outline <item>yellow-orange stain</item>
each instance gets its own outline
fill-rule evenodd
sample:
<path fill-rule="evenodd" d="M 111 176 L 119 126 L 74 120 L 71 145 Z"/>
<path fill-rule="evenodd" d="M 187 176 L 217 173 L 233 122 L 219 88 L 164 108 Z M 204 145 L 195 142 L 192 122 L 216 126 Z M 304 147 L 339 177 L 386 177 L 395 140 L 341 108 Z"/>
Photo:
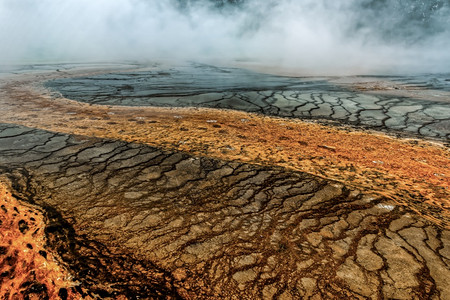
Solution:
<path fill-rule="evenodd" d="M 51 252 L 46 249 L 45 226 L 45 217 L 40 209 L 32 205 L 20 202 L 14 198 L 4 185 L 0 183 L 0 299 L 22 299 L 26 298 L 33 299 L 60 299 L 65 296 L 69 299 L 79 299 L 80 295 L 72 291 L 71 287 L 75 286 L 68 271 Z"/>
<path fill-rule="evenodd" d="M 7 85 L 5 89 L 9 96 L 0 101 L 0 109 L 4 110 L 0 117 L 0 122 L 19 124 L 64 133 L 122 140 L 146 144 L 165 149 L 174 149 L 198 155 L 252 163 L 282 166 L 290 169 L 309 173 L 382 194 L 413 209 L 444 227 L 448 227 L 450 223 L 448 211 L 450 207 L 450 153 L 448 148 L 437 143 L 408 139 L 399 139 L 382 134 L 342 127 L 327 126 L 295 119 L 278 118 L 229 110 L 186 108 L 126 107 L 92 105 L 61 98 L 53 99 L 44 90 L 21 83 Z"/>

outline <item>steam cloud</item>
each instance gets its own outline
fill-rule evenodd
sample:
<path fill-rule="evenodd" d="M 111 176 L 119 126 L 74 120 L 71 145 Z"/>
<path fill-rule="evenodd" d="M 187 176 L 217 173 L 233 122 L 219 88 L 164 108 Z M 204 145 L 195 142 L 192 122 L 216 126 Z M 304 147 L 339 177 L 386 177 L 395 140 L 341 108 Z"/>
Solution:
<path fill-rule="evenodd" d="M 422 72 L 450 72 L 450 0 L 277 0 L 159 0 L 64 0 L 0 0 L 0 64 L 48 62 L 131 60 L 150 61 L 161 59 L 191 60 L 203 62 L 229 63 L 237 61 L 251 62 L 295 70 L 299 73 L 310 74 L 384 74 Z"/>

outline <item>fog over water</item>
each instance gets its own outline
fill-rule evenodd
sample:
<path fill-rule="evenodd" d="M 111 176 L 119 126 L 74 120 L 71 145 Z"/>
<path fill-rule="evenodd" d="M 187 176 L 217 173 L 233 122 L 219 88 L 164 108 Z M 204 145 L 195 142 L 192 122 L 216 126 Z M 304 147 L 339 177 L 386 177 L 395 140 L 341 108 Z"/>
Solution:
<path fill-rule="evenodd" d="M 450 0 L 277 0 L 238 0 L 230 1 L 196 0 L 146 0 L 0 0 L 0 64 L 54 62 L 118 61 L 123 60 L 154 61 L 159 59 L 182 60 L 222 64 L 237 62 L 260 64 L 291 69 L 306 75 L 311 74 L 335 75 L 344 74 L 378 74 L 450 72 Z"/>

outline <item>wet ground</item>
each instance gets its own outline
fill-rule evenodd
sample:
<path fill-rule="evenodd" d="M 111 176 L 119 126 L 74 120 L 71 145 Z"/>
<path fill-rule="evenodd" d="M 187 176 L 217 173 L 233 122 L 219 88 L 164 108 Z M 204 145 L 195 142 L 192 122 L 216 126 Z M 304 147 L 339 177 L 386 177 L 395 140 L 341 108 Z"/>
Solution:
<path fill-rule="evenodd" d="M 373 95 L 354 91 L 355 85 L 332 85 L 325 79 L 304 79 L 257 75 L 243 82 L 249 71 L 235 71 L 236 77 L 218 68 L 200 67 L 201 76 L 173 68 L 160 76 L 177 78 L 175 83 L 151 77 L 148 81 L 166 82 L 163 94 L 132 98 L 133 81 L 157 70 L 114 72 L 104 75 L 95 67 L 74 71 L 73 66 L 53 66 L 53 73 L 42 69 L 5 77 L 0 94 L 0 176 L 15 198 L 40 208 L 46 217 L 46 251 L 60 258 L 58 263 L 73 276 L 72 285 L 59 285 L 60 290 L 41 287 L 51 284 L 35 276 L 21 292 L 45 297 L 53 291 L 75 297 L 94 298 L 278 299 L 384 299 L 447 299 L 450 295 L 450 236 L 448 214 L 449 163 L 447 118 L 440 115 L 449 103 Z M 434 143 L 418 140 L 400 140 L 370 132 L 355 131 L 354 127 L 338 128 L 284 118 L 275 118 L 235 111 L 122 107 L 128 101 L 165 101 L 169 92 L 173 97 L 163 105 L 198 103 L 214 94 L 232 94 L 236 98 L 213 100 L 214 105 L 236 104 L 237 109 L 257 108 L 241 98 L 250 94 L 255 103 L 266 103 L 255 112 L 282 115 L 287 109 L 284 93 L 292 93 L 294 84 L 298 94 L 293 102 L 322 99 L 319 106 L 343 95 L 354 95 L 334 104 L 350 103 L 354 97 L 366 105 L 380 105 L 382 111 L 398 122 L 408 121 L 399 112 L 412 103 L 423 103 L 417 112 L 433 116 L 428 128 L 433 128 Z M 100 105 L 83 103 L 59 98 L 41 87 L 47 81 L 68 83 L 68 90 L 78 91 L 81 80 L 89 100 L 96 94 L 112 93 L 111 98 L 102 95 Z M 0 269 L 10 270 L 12 251 L 9 245 L 1 243 Z M 109 91 L 95 85 L 97 78 L 115 78 Z M 222 85 L 210 91 L 211 74 L 222 73 Z M 360 103 L 354 114 L 364 121 L 364 108 Z M 0 215 L 3 224 L 12 208 L 5 206 Z M 130 76 L 132 88 L 117 89 Z M 22 225 L 33 226 L 32 221 L 21 215 Z M 383 97 L 390 97 L 391 106 L 379 100 Z M 423 129 L 414 133 L 425 138 L 427 131 Z M 272 94 L 265 100 L 258 100 L 262 93 Z M 173 95 L 176 81 L 179 85 L 178 95 Z M 122 70 L 136 68 L 122 65 Z"/>
<path fill-rule="evenodd" d="M 175 67 L 142 71 L 111 73 L 75 78 L 63 78 L 49 81 L 45 85 L 67 98 L 93 104 L 135 106 L 161 106 L 225 108 L 274 116 L 307 119 L 320 119 L 389 131 L 398 131 L 425 137 L 434 137 L 445 140 L 450 138 L 450 74 L 439 74 L 415 76 L 382 76 L 376 77 L 360 76 L 347 81 L 337 78 L 310 78 L 277 76 L 264 74 L 236 68 L 215 67 L 207 65 L 192 64 L 184 67 Z M 424 99 L 419 94 L 416 99 L 406 93 L 394 95 L 385 94 L 386 90 L 405 90 L 414 91 L 432 89 L 435 96 Z M 363 93 L 364 90 L 380 91 L 380 93 Z"/>
<path fill-rule="evenodd" d="M 93 293 L 132 293 L 143 296 L 162 293 L 184 296 L 270 298 L 274 296 L 297 297 L 316 294 L 325 297 L 349 297 L 353 296 L 401 298 L 449 295 L 450 233 L 425 220 L 406 208 L 380 196 L 362 193 L 341 183 L 332 182 L 303 173 L 287 171 L 281 168 L 221 161 L 165 151 L 142 145 L 110 140 L 75 137 L 12 125 L 3 125 L 0 132 L 1 156 L 2 174 L 15 184 L 18 191 L 39 205 L 55 207 L 76 229 L 76 241 L 54 239 L 54 246 L 73 268 L 81 286 Z M 139 261 L 151 262 L 136 273 L 138 263 L 125 259 L 129 254 Z M 124 269 L 117 270 L 117 259 L 124 265 Z M 73 253 L 66 252 L 74 242 Z M 127 283 L 131 276 L 133 284 Z"/>

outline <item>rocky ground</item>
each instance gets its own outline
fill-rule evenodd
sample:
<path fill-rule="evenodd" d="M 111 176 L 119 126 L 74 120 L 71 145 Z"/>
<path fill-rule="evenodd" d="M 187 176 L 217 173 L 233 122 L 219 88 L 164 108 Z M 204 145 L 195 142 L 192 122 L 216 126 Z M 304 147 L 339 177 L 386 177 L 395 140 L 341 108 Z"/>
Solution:
<path fill-rule="evenodd" d="M 48 272 L 68 272 L 70 280 L 56 287 L 67 291 L 67 297 L 103 298 L 270 299 L 384 299 L 446 299 L 450 297 L 450 235 L 448 219 L 449 154 L 446 146 L 415 140 L 400 140 L 381 135 L 285 119 L 275 119 L 252 114 L 212 110 L 132 108 L 89 105 L 49 96 L 33 83 L 51 76 L 43 72 L 5 80 L 1 89 L 0 170 L 2 182 L 20 202 L 15 207 L 27 207 L 31 203 L 44 214 L 45 226 L 44 246 L 33 246 L 55 256 L 57 263 Z M 1 240 L 0 270 L 11 268 L 12 245 Z M 14 208 L 4 207 L 0 212 L 3 237 L 7 235 L 5 226 Z M 20 292 L 23 281 L 15 280 L 9 271 L 0 276 Z M 54 282 L 36 276 L 33 282 L 57 293 Z M 15 221 L 17 238 L 22 234 L 23 222 Z M 18 215 L 29 227 L 35 226 L 26 216 Z M 7 296 L 2 283 L 2 296 Z"/>

